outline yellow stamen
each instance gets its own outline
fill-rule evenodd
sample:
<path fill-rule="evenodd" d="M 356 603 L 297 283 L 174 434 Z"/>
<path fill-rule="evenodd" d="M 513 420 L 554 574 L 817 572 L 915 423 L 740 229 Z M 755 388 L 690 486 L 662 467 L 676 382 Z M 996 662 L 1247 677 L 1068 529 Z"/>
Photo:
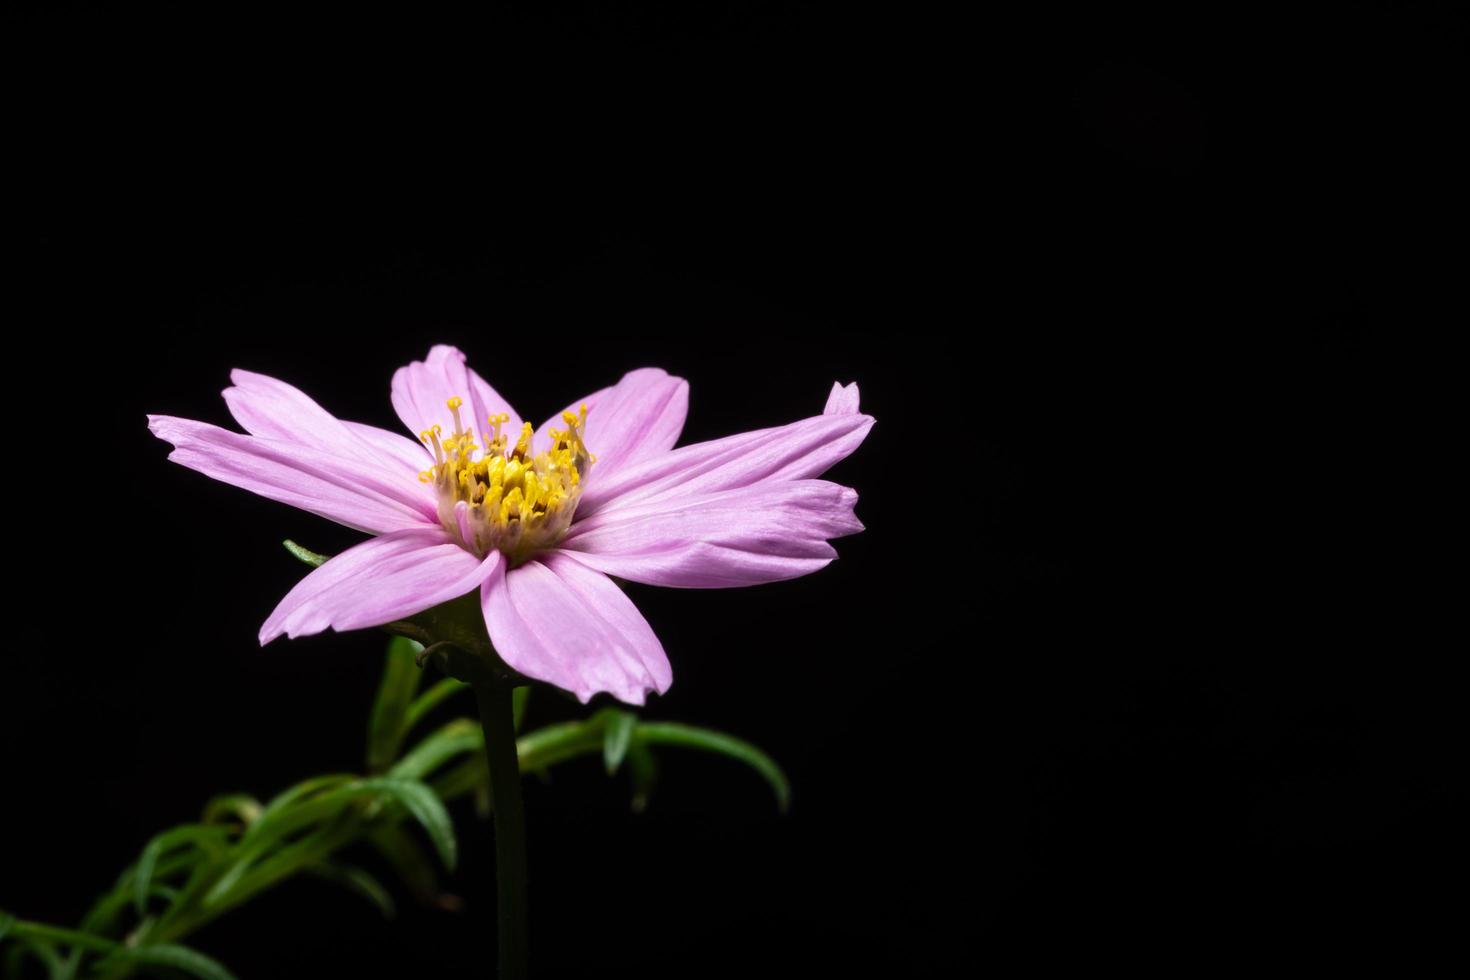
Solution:
<path fill-rule="evenodd" d="M 459 410 L 463 403 L 463 401 L 460 397 L 456 396 L 448 399 L 447 406 L 453 415 L 454 421 L 454 431 L 456 439 L 460 437 L 464 430 Z"/>
<path fill-rule="evenodd" d="M 534 452 L 535 431 L 529 423 L 523 425 L 513 448 L 503 428 L 511 419 L 507 413 L 491 413 L 485 418 L 489 428 L 483 433 L 484 451 L 476 445 L 476 431 L 464 429 L 459 411 L 465 399 L 455 396 L 445 403 L 454 420 L 454 435 L 444 436 L 442 427 L 434 424 L 420 436 L 435 454 L 435 466 L 419 475 L 420 480 L 433 484 L 438 490 L 440 523 L 462 544 L 479 555 L 498 548 L 516 564 L 555 544 L 570 525 L 580 494 L 583 475 L 594 460 L 582 440 L 587 413 L 585 404 L 576 412 L 563 412 L 566 429 L 551 431 L 551 446 L 538 454 Z M 468 504 L 468 537 L 466 541 L 454 508 L 462 501 Z"/>
<path fill-rule="evenodd" d="M 534 430 L 530 423 L 523 423 L 522 432 L 512 453 L 512 458 L 524 458 L 529 455 L 532 441 L 534 434 Z"/>

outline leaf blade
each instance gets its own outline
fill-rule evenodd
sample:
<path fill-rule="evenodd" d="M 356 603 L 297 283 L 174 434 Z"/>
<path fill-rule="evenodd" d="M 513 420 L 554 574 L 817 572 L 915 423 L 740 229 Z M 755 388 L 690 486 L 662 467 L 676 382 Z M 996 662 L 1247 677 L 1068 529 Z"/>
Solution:
<path fill-rule="evenodd" d="M 305 548 L 287 538 L 282 545 L 295 557 L 304 563 L 313 567 L 319 567 L 329 560 L 330 556 L 319 554 Z"/>
<path fill-rule="evenodd" d="M 379 777 L 362 781 L 362 788 L 386 793 L 398 801 L 428 834 L 446 868 L 452 871 L 457 863 L 457 844 L 451 819 L 441 800 L 429 786 L 419 781 Z"/>
<path fill-rule="evenodd" d="M 373 829 L 366 839 L 380 854 L 417 902 L 425 906 L 443 906 L 446 902 L 445 893 L 441 890 L 432 860 L 423 851 L 416 840 L 400 824 L 384 824 Z"/>
<path fill-rule="evenodd" d="M 775 794 L 779 810 L 783 813 L 789 811 L 791 792 L 789 781 L 780 767 L 770 756 L 750 742 L 715 730 L 673 722 L 643 722 L 637 726 L 637 737 L 649 743 L 714 752 L 744 763 L 765 778 Z"/>
<path fill-rule="evenodd" d="M 571 758 L 600 751 L 603 743 L 603 730 L 600 720 L 557 723 L 544 726 L 522 735 L 516 741 L 521 772 L 534 771 Z"/>
<path fill-rule="evenodd" d="M 516 733 L 520 732 L 532 687 L 528 685 L 513 688 L 512 695 L 513 729 Z"/>
<path fill-rule="evenodd" d="M 421 780 L 436 770 L 447 760 L 464 752 L 481 752 L 484 746 L 483 733 L 478 724 L 462 717 L 448 723 L 423 739 L 400 758 L 387 772 L 388 777 L 399 779 Z"/>
<path fill-rule="evenodd" d="M 415 655 L 423 649 L 421 645 L 403 637 L 395 636 L 389 642 L 386 653 L 383 674 L 369 721 L 367 752 L 368 772 L 380 773 L 388 769 L 396 757 L 407 727 L 407 719 L 423 672 L 415 662 Z"/>
<path fill-rule="evenodd" d="M 391 895 L 379 880 L 366 870 L 356 865 L 328 860 L 309 866 L 307 870 L 312 874 L 339 885 L 363 898 L 376 908 L 385 919 L 393 919 L 396 914 L 396 907 Z"/>
<path fill-rule="evenodd" d="M 658 772 L 657 762 L 647 743 L 634 739 L 628 752 L 627 761 L 632 780 L 633 793 L 630 803 L 633 813 L 643 813 L 657 784 Z"/>
<path fill-rule="evenodd" d="M 444 701 L 460 691 L 469 690 L 469 685 L 454 678 L 443 678 L 421 694 L 417 696 L 409 707 L 405 721 L 405 734 L 413 729 L 423 718 Z"/>
<path fill-rule="evenodd" d="M 203 824 L 185 824 L 157 834 L 145 846 L 137 864 L 133 877 L 133 901 L 135 909 L 140 917 L 146 915 L 147 898 L 153 889 L 153 876 L 159 860 L 165 853 L 178 846 L 223 839 L 228 833 L 228 828 Z"/>
<path fill-rule="evenodd" d="M 215 824 L 230 816 L 238 819 L 242 825 L 248 826 L 261 816 L 263 808 L 259 800 L 247 794 L 235 793 L 215 796 L 207 802 L 202 814 L 202 822 L 206 824 Z"/>
<path fill-rule="evenodd" d="M 604 731 L 603 750 L 605 767 L 608 775 L 612 776 L 616 773 L 628 751 L 638 719 L 636 715 L 631 712 L 611 708 L 605 716 L 606 720 Z"/>
<path fill-rule="evenodd" d="M 236 980 L 233 974 L 217 961 L 194 949 L 176 944 L 155 944 L 132 948 L 122 947 L 113 955 L 118 958 L 149 965 L 162 966 L 178 970 L 201 980 Z"/>

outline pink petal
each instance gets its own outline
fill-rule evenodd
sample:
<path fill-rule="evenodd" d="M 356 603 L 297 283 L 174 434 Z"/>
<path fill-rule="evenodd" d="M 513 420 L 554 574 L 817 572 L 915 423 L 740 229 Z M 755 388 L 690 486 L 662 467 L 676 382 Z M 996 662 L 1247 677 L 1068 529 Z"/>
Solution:
<path fill-rule="evenodd" d="M 844 387 L 838 381 L 834 383 L 823 411 L 823 415 L 846 414 L 856 414 L 859 410 L 859 391 L 856 381 Z"/>
<path fill-rule="evenodd" d="M 536 432 L 536 447 L 543 448 L 550 440 L 550 430 L 555 429 L 565 429 L 565 424 L 562 417 L 563 412 L 577 412 L 582 405 L 587 405 L 589 412 L 589 422 L 595 416 L 600 417 L 599 405 L 606 396 L 613 391 L 615 386 L 608 386 L 574 401 L 565 408 L 543 422 Z"/>
<path fill-rule="evenodd" d="M 568 407 L 573 413 L 584 403 L 589 409 L 584 435 L 586 445 L 596 458 L 589 479 L 603 479 L 608 474 L 640 460 L 661 454 L 672 448 L 680 434 L 687 415 L 689 383 L 658 368 L 645 368 L 629 372 L 614 386 L 603 389 Z M 549 430 L 566 428 L 559 413 L 544 423 L 538 433 L 538 448 L 549 442 Z"/>
<path fill-rule="evenodd" d="M 373 427 L 338 419 L 297 388 L 275 378 L 236 368 L 230 375 L 235 386 L 224 390 L 223 395 L 233 416 L 246 431 L 254 435 L 283 442 L 291 442 L 346 458 L 358 458 L 399 475 L 406 470 L 411 477 L 427 466 L 427 449 L 397 434 Z"/>
<path fill-rule="evenodd" d="M 769 481 L 802 479 L 817 476 L 857 449 L 875 420 L 870 416 L 853 413 L 815 416 L 780 427 L 753 431 L 672 450 L 615 472 L 610 478 L 593 481 L 584 492 L 577 513 L 580 520 L 604 508 L 647 504 L 667 497 L 719 492 Z"/>
<path fill-rule="evenodd" d="M 459 537 L 458 543 L 462 546 L 470 546 L 474 539 L 474 532 L 469 503 L 461 499 L 455 503 L 453 512 Z"/>
<path fill-rule="evenodd" d="M 603 690 L 624 702 L 642 705 L 649 691 L 665 692 L 672 682 L 672 671 L 660 642 L 632 602 L 612 581 L 566 554 L 554 552 L 513 569 L 498 568 L 481 586 L 482 609 L 492 643 L 504 661 L 522 674 L 571 691 L 584 703 Z"/>
<path fill-rule="evenodd" d="M 465 355 L 455 347 L 437 344 L 430 351 L 425 361 L 415 361 L 395 372 L 392 382 L 391 398 L 394 409 L 414 437 L 434 424 L 440 424 L 446 433 L 453 433 L 453 416 L 446 404 L 451 397 L 460 397 L 465 401 L 460 415 L 465 426 L 474 430 L 477 444 L 483 445 L 482 433 L 488 428 L 487 416 L 492 413 L 507 413 L 511 420 L 503 429 L 514 444 L 523 423 L 511 405 L 476 373 L 467 368 Z"/>
<path fill-rule="evenodd" d="M 231 373 L 232 387 L 225 389 L 222 394 L 233 416 L 248 433 L 266 438 L 317 447 L 341 456 L 350 456 L 362 451 L 363 445 L 341 422 L 304 393 L 290 384 L 268 376 L 235 368 Z"/>
<path fill-rule="evenodd" d="M 398 465 L 416 478 L 418 473 L 432 465 L 433 459 L 428 449 L 422 442 L 408 438 L 397 432 L 387 430 L 366 424 L 343 420 L 345 426 L 371 447 L 372 451 L 397 461 Z"/>
<path fill-rule="evenodd" d="M 837 555 L 827 540 L 863 530 L 853 511 L 858 495 L 851 489 L 823 480 L 788 480 L 693 497 L 673 496 L 642 505 L 611 508 L 576 524 L 561 544 L 594 569 L 629 580 L 661 586 L 707 588 L 746 586 L 798 577 L 824 567 Z"/>
<path fill-rule="evenodd" d="M 401 531 L 373 538 L 344 551 L 307 575 L 284 597 L 262 627 L 259 636 L 262 646 L 284 633 L 294 638 L 317 633 L 329 628 L 341 631 L 377 626 L 410 616 L 436 605 L 474 591 L 501 561 L 501 553 L 493 552 L 483 561 L 449 541 L 448 536 L 441 528 Z"/>
<path fill-rule="evenodd" d="M 344 458 L 293 443 L 232 432 L 210 424 L 166 416 L 149 415 L 149 428 L 156 436 L 175 445 L 169 459 L 214 478 L 371 534 L 439 525 L 432 490 L 412 477 L 390 475 L 378 466 L 358 458 Z"/>

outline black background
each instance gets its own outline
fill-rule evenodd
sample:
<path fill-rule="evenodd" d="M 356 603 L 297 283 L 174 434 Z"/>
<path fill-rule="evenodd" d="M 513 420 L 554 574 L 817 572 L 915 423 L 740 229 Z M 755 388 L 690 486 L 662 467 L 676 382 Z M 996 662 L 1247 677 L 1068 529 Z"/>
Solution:
<path fill-rule="evenodd" d="M 305 775 L 356 767 L 383 641 L 366 632 L 255 646 L 257 626 L 301 573 L 280 538 L 335 552 L 356 535 L 167 463 L 145 412 L 229 422 L 219 393 L 235 365 L 285 378 L 342 416 L 391 427 L 390 373 L 437 342 L 450 342 L 530 419 L 647 364 L 690 379 L 687 443 L 817 413 L 833 379 L 858 381 L 876 429 L 830 476 L 859 490 L 866 533 L 838 542 L 841 560 L 808 579 L 735 592 L 629 589 L 670 652 L 676 683 L 646 714 L 731 729 L 770 750 L 794 779 L 794 809 L 781 818 L 759 780 L 730 763 L 665 753 L 665 781 L 645 815 L 590 761 L 529 785 L 534 956 L 540 975 L 736 975 L 1100 962 L 1153 971 L 1227 964 L 1344 962 L 1442 952 L 1456 908 L 1440 892 L 1464 877 L 1459 650 L 1431 625 L 1451 594 L 1433 561 L 1450 531 L 1434 514 L 1460 444 L 1440 439 L 1448 393 L 1430 329 L 1452 320 L 1422 301 L 1450 269 L 1446 92 L 1459 39 L 1438 5 L 1340 3 L 1327 12 L 1235 4 L 999 9 L 962 21 L 900 6 L 728 3 L 607 9 L 597 4 L 491 6 L 471 17 L 338 10 L 51 7 L 14 15 L 19 298 L 8 327 L 14 596 L 0 729 L 7 770 L 0 908 L 70 924 L 155 830 L 190 819 L 215 791 L 270 793 Z M 393 972 L 483 976 L 491 953 L 488 834 L 461 807 L 460 915 L 404 907 L 394 924 L 323 883 L 291 883 L 192 940 L 244 977 Z M 545 691 L 532 700 L 531 724 L 577 715 L 577 706 Z"/>

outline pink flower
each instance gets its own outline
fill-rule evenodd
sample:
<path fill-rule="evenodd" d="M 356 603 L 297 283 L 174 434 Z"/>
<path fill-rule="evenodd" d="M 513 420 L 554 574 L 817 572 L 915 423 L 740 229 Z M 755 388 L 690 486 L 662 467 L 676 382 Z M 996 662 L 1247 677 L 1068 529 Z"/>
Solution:
<path fill-rule="evenodd" d="M 854 514 L 855 490 L 814 478 L 857 448 L 875 420 L 858 412 L 858 386 L 834 384 L 822 416 L 674 449 L 687 412 L 688 383 L 652 367 L 633 371 L 533 430 L 466 362 L 460 350 L 442 344 L 393 375 L 392 407 L 418 441 L 376 427 L 337 419 L 298 389 L 270 377 L 236 369 L 223 398 L 246 435 L 198 421 L 149 415 L 149 430 L 175 447 L 168 458 L 212 477 L 374 535 L 310 572 L 280 603 L 261 628 L 259 641 L 384 625 L 477 590 L 487 630 L 499 657 L 521 674 L 570 690 L 584 702 L 602 690 L 635 705 L 671 686 L 671 665 L 648 623 L 609 575 L 641 583 L 688 588 L 734 587 L 788 579 L 816 571 L 837 556 L 828 540 L 863 530 Z"/>

